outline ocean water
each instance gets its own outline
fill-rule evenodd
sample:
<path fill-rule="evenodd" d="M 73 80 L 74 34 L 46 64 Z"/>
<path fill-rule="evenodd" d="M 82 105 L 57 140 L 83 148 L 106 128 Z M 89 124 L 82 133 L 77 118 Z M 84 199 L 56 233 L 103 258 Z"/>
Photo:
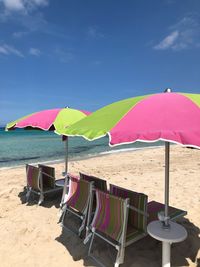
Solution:
<path fill-rule="evenodd" d="M 5 132 L 3 128 L 0 128 L 0 168 L 11 167 L 21 165 L 28 163 L 42 163 L 47 162 L 64 161 L 65 150 L 64 149 L 64 142 L 62 142 L 62 138 L 53 132 L 49 132 L 34 130 L 28 130 L 18 129 L 14 131 Z M 129 145 L 123 145 L 112 148 L 109 147 L 108 142 L 108 136 L 91 142 L 84 139 L 80 137 L 69 137 L 69 160 L 96 156 L 100 154 L 113 153 L 120 151 L 132 150 L 139 149 L 145 147 L 159 146 L 164 144 L 162 142 L 150 143 L 145 143 L 137 142 L 133 144 Z"/>

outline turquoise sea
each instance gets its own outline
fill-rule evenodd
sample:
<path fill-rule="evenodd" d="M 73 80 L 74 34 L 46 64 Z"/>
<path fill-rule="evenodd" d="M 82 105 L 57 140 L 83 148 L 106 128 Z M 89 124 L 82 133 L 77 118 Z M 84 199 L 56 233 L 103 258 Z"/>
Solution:
<path fill-rule="evenodd" d="M 11 167 L 21 165 L 28 163 L 49 162 L 60 161 L 64 161 L 64 156 L 65 152 L 64 147 L 64 142 L 62 142 L 62 138 L 53 132 L 49 132 L 34 130 L 26 130 L 20 129 L 13 131 L 5 132 L 4 128 L 0 128 L 0 168 Z M 139 149 L 140 148 L 152 146 L 158 146 L 162 145 L 162 142 L 152 143 L 144 143 L 136 142 L 135 144 L 127 145 L 123 145 L 112 148 L 109 147 L 108 142 L 108 136 L 91 142 L 79 137 L 69 137 L 69 160 L 96 156 L 99 154 L 114 153 L 123 150 Z"/>

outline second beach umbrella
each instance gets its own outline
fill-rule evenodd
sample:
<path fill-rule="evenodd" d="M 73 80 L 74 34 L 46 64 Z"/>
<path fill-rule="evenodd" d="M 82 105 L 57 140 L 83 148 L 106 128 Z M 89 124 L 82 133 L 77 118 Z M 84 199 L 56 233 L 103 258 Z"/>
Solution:
<path fill-rule="evenodd" d="M 6 125 L 6 130 L 13 130 L 17 128 L 30 129 L 37 129 L 45 131 L 53 131 L 58 134 L 63 136 L 63 140 L 65 143 L 65 172 L 64 172 L 66 179 L 65 178 L 65 183 L 63 191 L 63 194 L 61 203 L 62 203 L 64 196 L 66 192 L 67 181 L 68 165 L 68 138 L 63 135 L 66 128 L 80 120 L 90 114 L 90 112 L 69 108 L 58 108 L 56 109 L 52 109 L 40 111 L 32 114 L 27 115 L 23 117 L 11 122 Z"/>

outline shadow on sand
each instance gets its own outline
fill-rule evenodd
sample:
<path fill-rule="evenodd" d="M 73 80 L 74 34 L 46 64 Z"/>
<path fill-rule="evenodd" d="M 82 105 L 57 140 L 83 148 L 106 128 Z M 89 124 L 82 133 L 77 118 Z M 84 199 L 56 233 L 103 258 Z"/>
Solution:
<path fill-rule="evenodd" d="M 161 242 L 157 241 L 149 236 L 148 236 L 126 248 L 124 264 L 119 266 L 129 267 L 134 266 L 140 267 L 160 267 L 162 259 L 162 246 Z M 183 218 L 179 223 L 187 229 L 188 236 L 186 240 L 180 243 L 172 244 L 171 251 L 171 262 L 172 266 L 180 267 L 183 266 L 189 266 L 193 262 L 192 266 L 196 266 L 200 267 L 200 259 L 197 259 L 197 254 L 200 248 L 200 229 L 197 227 L 187 219 Z M 85 245 L 83 244 L 83 240 L 81 239 L 75 234 L 69 231 L 62 227 L 62 232 L 60 236 L 56 238 L 57 241 L 64 245 L 67 250 L 71 255 L 74 261 L 78 261 L 82 259 L 84 263 L 84 266 L 99 266 L 96 262 L 87 256 L 89 244 Z M 94 255 L 101 259 L 104 264 L 109 267 L 114 266 L 114 263 L 116 255 L 116 250 L 108 244 L 104 242 L 98 238 L 96 238 L 94 243 L 93 250 Z"/>
<path fill-rule="evenodd" d="M 62 192 L 63 191 L 58 191 L 60 192 L 56 192 L 50 193 L 46 195 L 45 196 L 44 202 L 40 205 L 46 208 L 50 208 L 54 206 L 57 208 L 59 208 L 61 200 Z M 29 199 L 29 203 L 28 201 L 27 206 L 37 205 L 39 198 L 39 196 L 33 193 L 32 192 Z M 19 197 L 22 204 L 25 204 L 26 202 L 26 187 L 24 187 L 22 192 L 19 192 L 18 197 Z"/>

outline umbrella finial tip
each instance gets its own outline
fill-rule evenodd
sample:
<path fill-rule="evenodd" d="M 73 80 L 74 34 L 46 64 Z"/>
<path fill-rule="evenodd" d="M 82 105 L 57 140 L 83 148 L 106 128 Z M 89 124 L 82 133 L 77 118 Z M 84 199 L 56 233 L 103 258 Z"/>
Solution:
<path fill-rule="evenodd" d="M 172 89 L 171 88 L 167 88 L 163 91 L 166 93 L 167 92 L 168 93 L 172 92 Z"/>

